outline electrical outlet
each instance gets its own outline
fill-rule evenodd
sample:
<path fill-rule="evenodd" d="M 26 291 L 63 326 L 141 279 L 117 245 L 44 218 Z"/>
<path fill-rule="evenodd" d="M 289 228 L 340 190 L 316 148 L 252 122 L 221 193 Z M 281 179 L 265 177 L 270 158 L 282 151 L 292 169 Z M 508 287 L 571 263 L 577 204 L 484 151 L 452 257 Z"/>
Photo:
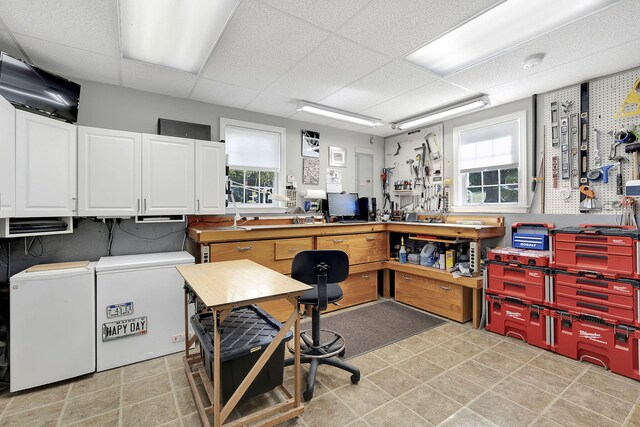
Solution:
<path fill-rule="evenodd" d="M 171 342 L 174 343 L 180 342 L 185 340 L 185 334 L 183 333 L 179 333 L 181 334 L 176 334 L 172 336 L 171 337 Z"/>

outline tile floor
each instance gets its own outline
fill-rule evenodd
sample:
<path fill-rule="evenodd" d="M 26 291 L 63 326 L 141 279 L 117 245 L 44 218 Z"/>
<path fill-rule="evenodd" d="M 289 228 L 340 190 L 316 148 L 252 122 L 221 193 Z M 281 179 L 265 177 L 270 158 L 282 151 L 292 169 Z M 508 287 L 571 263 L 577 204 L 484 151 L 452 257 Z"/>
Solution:
<path fill-rule="evenodd" d="M 488 332 L 471 330 L 470 324 L 449 323 L 351 360 L 363 372 L 359 385 L 351 385 L 348 374 L 327 366 L 320 367 L 314 399 L 305 405 L 305 414 L 286 425 L 293 426 L 510 426 L 640 426 L 640 383 L 611 373 L 592 365 L 577 362 Z M 0 394 L 0 426 L 201 426 L 181 362 L 181 353 L 22 393 Z M 232 417 L 239 417 L 278 398 L 277 393 L 270 393 L 239 406 Z M 292 368 L 285 370 L 285 384 L 292 387 Z"/>

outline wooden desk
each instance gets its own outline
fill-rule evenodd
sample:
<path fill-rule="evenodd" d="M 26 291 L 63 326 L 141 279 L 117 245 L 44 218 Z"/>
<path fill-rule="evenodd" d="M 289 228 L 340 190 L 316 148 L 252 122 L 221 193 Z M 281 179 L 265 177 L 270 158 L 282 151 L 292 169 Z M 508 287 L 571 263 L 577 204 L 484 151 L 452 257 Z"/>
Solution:
<path fill-rule="evenodd" d="M 210 426 L 208 415 L 213 415 L 213 427 L 220 427 L 225 421 L 290 329 L 294 325 L 294 370 L 294 392 L 292 396 L 284 386 L 279 386 L 287 397 L 285 401 L 231 422 L 228 426 L 237 426 L 264 421 L 255 425 L 274 425 L 295 417 L 303 413 L 304 409 L 300 399 L 300 324 L 297 299 L 310 287 L 249 260 L 240 260 L 206 264 L 184 265 L 176 267 L 185 280 L 185 336 L 189 335 L 188 301 L 191 290 L 213 314 L 214 359 L 213 364 L 213 381 L 209 381 L 199 354 L 190 354 L 190 348 L 196 340 L 195 334 L 186 340 L 184 365 L 191 388 L 203 425 Z M 233 308 L 283 298 L 288 299 L 292 307 L 292 311 L 279 333 L 269 345 L 226 404 L 222 406 L 221 397 L 220 366 L 220 336 L 218 328 Z M 194 379 L 199 376 L 204 386 L 209 404 L 205 406 Z"/>

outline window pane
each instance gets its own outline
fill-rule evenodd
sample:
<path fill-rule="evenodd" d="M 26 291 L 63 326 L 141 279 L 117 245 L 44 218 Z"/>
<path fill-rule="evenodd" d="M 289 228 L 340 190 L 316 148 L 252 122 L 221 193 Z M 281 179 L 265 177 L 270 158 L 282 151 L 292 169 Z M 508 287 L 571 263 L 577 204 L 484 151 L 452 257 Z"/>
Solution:
<path fill-rule="evenodd" d="M 481 177 L 481 173 L 479 172 L 468 173 L 468 185 L 471 186 L 477 186 L 482 185 Z"/>
<path fill-rule="evenodd" d="M 481 188 L 468 188 L 467 191 L 467 203 L 475 204 L 479 204 L 482 203 L 483 199 L 483 193 Z"/>
<path fill-rule="evenodd" d="M 231 188 L 232 194 L 235 199 L 236 203 L 244 203 L 244 171 L 231 169 L 229 171 L 229 179 L 231 183 Z"/>
<path fill-rule="evenodd" d="M 275 173 L 273 172 L 266 172 L 262 171 L 261 173 L 260 171 L 260 185 L 264 187 L 273 187 L 274 185 Z"/>
<path fill-rule="evenodd" d="M 259 178 L 259 172 L 257 171 L 253 171 L 249 170 L 247 171 L 246 172 L 246 185 L 249 186 L 257 187 L 259 184 L 258 180 Z"/>
<path fill-rule="evenodd" d="M 518 203 L 518 185 L 502 185 L 500 189 L 500 203 Z"/>
<path fill-rule="evenodd" d="M 508 169 L 504 169 L 500 170 L 500 183 L 503 184 L 518 184 L 518 169 L 516 168 L 512 168 Z"/>
<path fill-rule="evenodd" d="M 498 203 L 498 187 L 496 186 L 494 187 L 484 187 L 484 191 L 485 195 L 484 203 Z"/>
<path fill-rule="evenodd" d="M 484 180 L 483 185 L 497 185 L 498 183 L 498 172 L 497 170 L 494 170 L 490 171 L 485 171 L 483 172 L 483 176 Z"/>

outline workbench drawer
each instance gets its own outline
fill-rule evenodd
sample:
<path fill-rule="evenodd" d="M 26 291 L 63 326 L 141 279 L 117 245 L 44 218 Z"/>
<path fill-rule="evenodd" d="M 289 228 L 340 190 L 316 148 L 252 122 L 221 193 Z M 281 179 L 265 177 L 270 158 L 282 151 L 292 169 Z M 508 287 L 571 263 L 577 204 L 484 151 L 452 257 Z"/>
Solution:
<path fill-rule="evenodd" d="M 456 284 L 439 281 L 432 279 L 402 272 L 395 271 L 395 296 L 396 300 L 421 309 L 438 314 L 456 321 L 465 322 L 471 319 L 471 312 L 472 308 L 471 299 L 471 289 L 466 288 Z"/>
<path fill-rule="evenodd" d="M 326 250 L 330 249 L 337 250 L 341 250 L 347 253 L 349 257 L 350 265 L 381 261 L 386 260 L 387 254 L 387 233 L 380 232 L 374 233 L 352 234 L 329 236 L 322 236 L 317 238 L 317 249 L 322 249 Z"/>
<path fill-rule="evenodd" d="M 248 259 L 269 268 L 284 274 L 290 274 L 292 261 L 295 254 L 303 250 L 313 249 L 313 238 L 308 238 L 283 239 L 218 243 L 214 243 L 210 245 L 211 258 L 212 262 Z"/>
<path fill-rule="evenodd" d="M 306 238 L 284 239 L 275 241 L 275 260 L 292 260 L 295 256 L 298 253 L 305 250 L 313 250 L 313 237 L 308 237 Z"/>
<path fill-rule="evenodd" d="M 345 281 L 340 284 L 344 294 L 343 299 L 338 302 L 339 306 L 331 304 L 328 307 L 327 311 L 331 311 L 377 300 L 378 296 L 377 279 L 377 271 L 368 271 L 366 272 L 350 274 Z"/>

